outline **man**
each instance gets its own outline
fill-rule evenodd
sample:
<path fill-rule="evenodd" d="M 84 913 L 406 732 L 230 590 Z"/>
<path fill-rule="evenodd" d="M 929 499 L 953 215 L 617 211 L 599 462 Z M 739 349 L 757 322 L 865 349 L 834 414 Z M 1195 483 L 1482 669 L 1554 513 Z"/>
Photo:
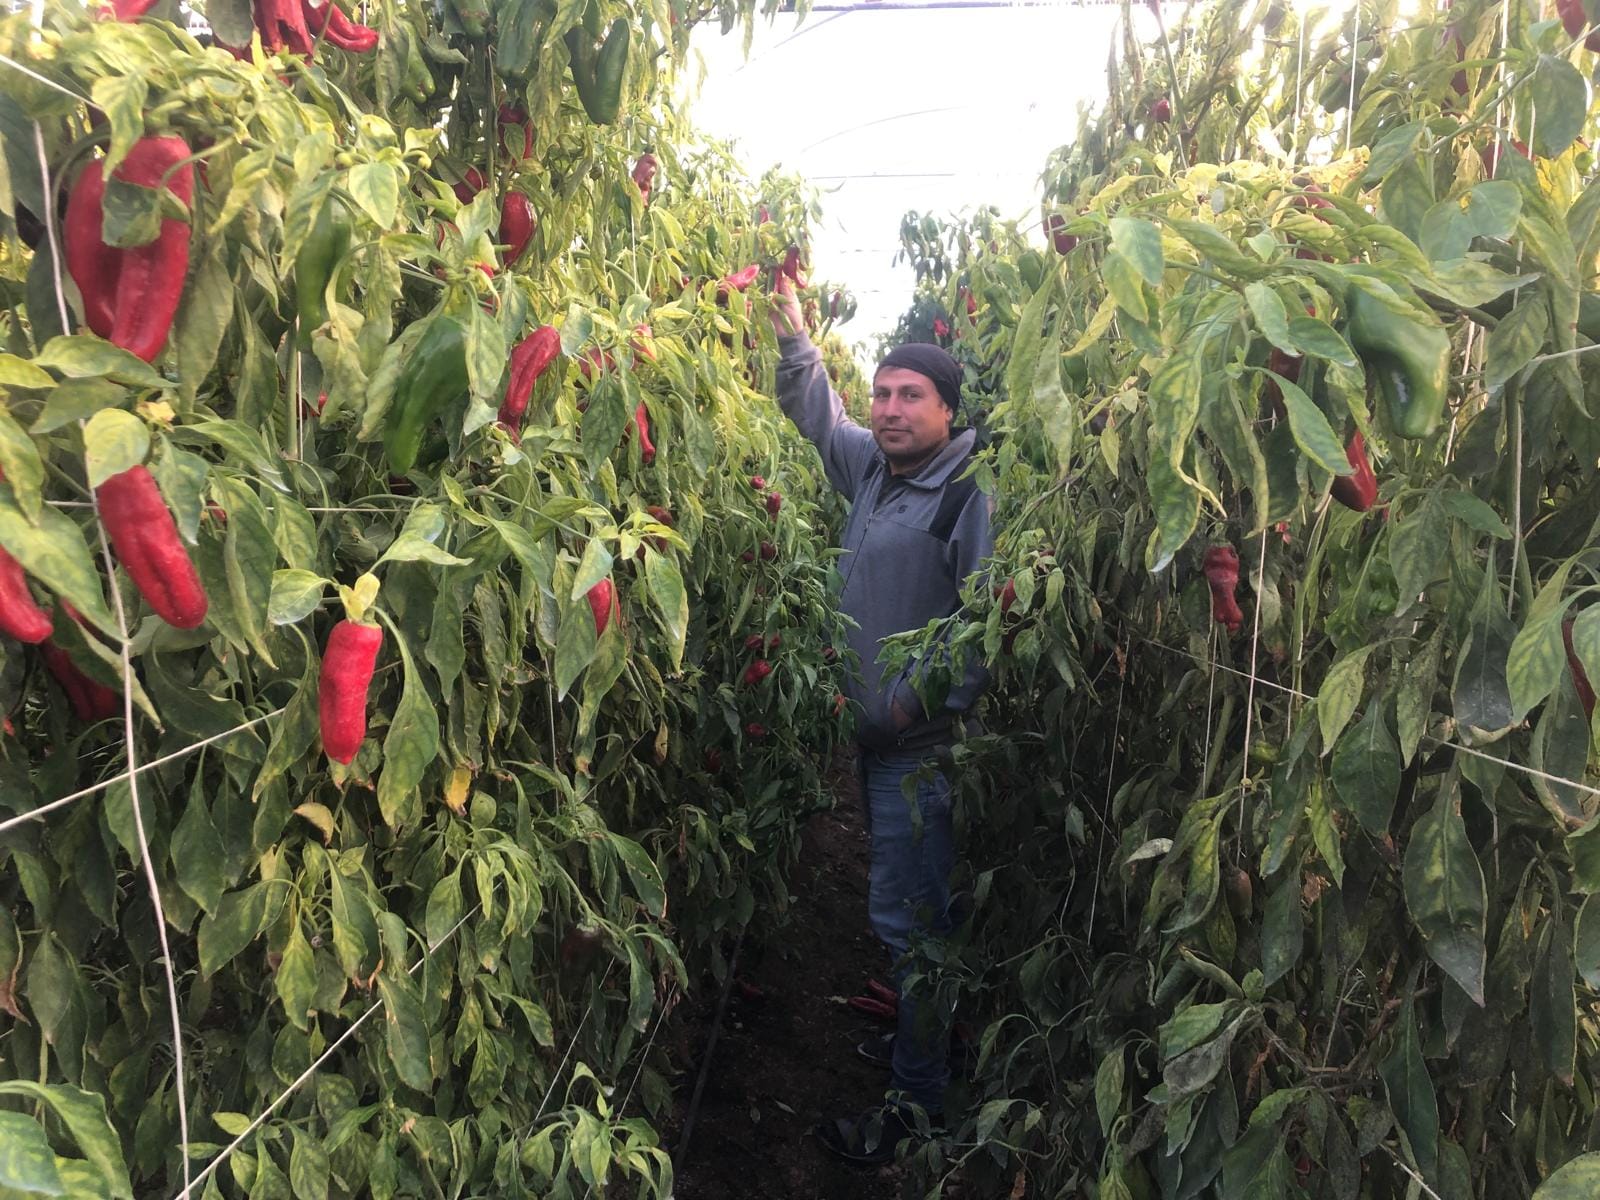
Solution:
<path fill-rule="evenodd" d="M 914 1126 L 913 1104 L 938 1122 L 949 1077 L 947 1020 L 940 1014 L 921 1013 L 905 992 L 902 959 L 914 934 L 940 936 L 950 931 L 948 878 L 954 862 L 949 780 L 935 771 L 915 782 L 915 815 L 901 784 L 930 760 L 947 759 L 955 720 L 975 703 L 988 677 L 981 665 L 972 667 L 935 712 L 924 711 L 909 669 L 885 681 L 880 640 L 957 612 L 962 584 L 992 552 L 988 500 L 965 475 L 976 435 L 951 430 L 960 394 L 961 368 L 944 350 L 929 344 L 905 344 L 888 354 L 874 374 L 870 432 L 851 420 L 830 386 L 818 349 L 809 342 L 790 280 L 780 276 L 771 314 L 782 352 L 777 375 L 778 404 L 820 453 L 829 481 L 852 505 L 843 536 L 841 609 L 857 623 L 849 638 L 862 669 L 846 686 L 857 715 L 860 767 L 870 824 L 869 911 L 873 929 L 897 961 L 898 1023 L 893 1040 L 864 1043 L 861 1052 L 891 1066 L 890 1102 L 857 1117 L 824 1124 L 816 1130 L 826 1149 L 862 1164 L 889 1161 Z"/>

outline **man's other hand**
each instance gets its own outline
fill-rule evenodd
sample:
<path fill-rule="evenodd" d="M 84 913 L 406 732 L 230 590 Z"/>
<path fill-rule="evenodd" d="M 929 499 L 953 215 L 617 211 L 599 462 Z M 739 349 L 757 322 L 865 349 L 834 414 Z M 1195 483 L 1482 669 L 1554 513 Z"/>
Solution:
<path fill-rule="evenodd" d="M 911 726 L 913 720 L 912 716 L 896 701 L 891 701 L 891 721 L 896 732 L 902 732 Z"/>
<path fill-rule="evenodd" d="M 770 317 L 776 334 L 781 337 L 802 332 L 804 328 L 804 319 L 798 298 L 795 293 L 793 281 L 780 270 L 777 274 L 776 286 L 770 297 L 771 304 Z"/>

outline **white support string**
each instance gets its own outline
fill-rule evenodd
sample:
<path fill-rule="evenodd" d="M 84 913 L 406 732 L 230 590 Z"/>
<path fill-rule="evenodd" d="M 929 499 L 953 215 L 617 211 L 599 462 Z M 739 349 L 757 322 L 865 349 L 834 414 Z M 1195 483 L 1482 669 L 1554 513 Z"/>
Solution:
<path fill-rule="evenodd" d="M 638 1066 L 620 1105 L 615 1110 L 616 1120 L 620 1121 L 624 1116 L 628 1105 L 644 1069 L 648 1062 L 650 1051 L 667 1015 L 671 1010 L 678 991 L 678 985 L 675 980 L 668 995 L 661 1005 L 653 1028 L 641 1053 Z M 585 1192 L 584 1200 L 588 1200 L 594 1186 L 592 1181 Z"/>
<path fill-rule="evenodd" d="M 179 1121 L 180 1150 L 186 1195 L 190 1182 L 189 1127 L 181 1018 L 176 981 L 164 910 L 143 815 L 138 776 L 129 634 L 121 590 L 115 583 L 116 566 L 102 521 L 97 525 L 102 559 L 105 564 L 118 627 L 123 689 L 124 750 L 129 797 L 140 854 L 140 863 L 149 891 L 161 953 L 161 965 L 165 979 L 173 1044 L 175 1089 Z"/>
<path fill-rule="evenodd" d="M 129 628 L 120 590 L 115 584 L 115 564 L 103 522 L 97 524 L 102 558 L 107 570 L 117 623 L 123 687 L 124 752 L 131 809 L 143 873 L 148 887 L 161 953 L 161 967 L 165 979 L 172 1039 L 175 1096 L 178 1110 L 180 1151 L 186 1192 L 190 1178 L 188 1110 L 181 1015 L 165 914 L 144 820 L 138 785 Z M 40 122 L 32 122 L 41 180 L 43 220 L 52 263 L 53 289 L 63 333 L 70 332 L 70 321 L 61 271 L 62 246 L 55 227 L 54 200 L 48 155 Z M 42 3 L 34 4 L 33 27 L 36 36 L 42 26 Z M 80 431 L 87 421 L 79 421 Z"/>
<path fill-rule="evenodd" d="M 71 803 L 103 791 L 115 785 L 184 758 L 202 748 L 250 729 L 283 714 L 286 708 L 280 708 L 263 716 L 184 747 L 159 758 L 153 759 L 113 777 L 0 822 L 0 835 L 29 821 L 38 819 Z"/>
<path fill-rule="evenodd" d="M 1421 739 L 1436 746 L 1460 752 L 1549 783 L 1560 785 L 1600 798 L 1600 789 L 1559 776 L 1510 760 L 1491 755 L 1465 744 L 1424 733 Z M 1190 659 L 1202 665 L 1206 661 L 1192 652 L 1139 635 L 1135 635 L 1143 643 Z M 1263 686 L 1306 701 L 1314 701 L 1315 697 L 1299 690 L 1265 678 L 1259 678 L 1258 682 Z M 1217 669 L 1243 679 L 1251 679 L 1246 673 L 1219 663 Z"/>
<path fill-rule="evenodd" d="M 1360 8 L 1359 3 L 1352 6 L 1352 32 L 1351 71 L 1349 97 L 1346 109 L 1346 118 L 1345 155 L 1350 154 L 1355 117 L 1356 77 L 1355 66 L 1359 52 L 1359 14 Z"/>
<path fill-rule="evenodd" d="M 336 1039 L 270 1104 L 190 1182 L 173 1199 L 188 1200 L 193 1190 L 203 1184 L 286 1100 L 315 1075 L 340 1047 L 359 1030 L 362 1025 L 384 1006 L 380 997 Z M 438 941 L 427 947 L 422 957 L 407 970 L 413 976 L 441 946 L 450 940 L 459 929 L 481 909 L 481 901 L 460 918 Z"/>
<path fill-rule="evenodd" d="M 1253 727 L 1254 697 L 1260 640 L 1261 605 L 1258 601 L 1254 606 L 1254 615 L 1251 642 L 1250 675 L 1246 703 L 1243 761 L 1248 764 Z M 1246 830 L 1246 771 L 1241 771 L 1238 821 L 1238 835 L 1242 846 Z M 1257 569 L 1253 583 L 1259 597 L 1263 581 L 1267 539 L 1267 531 L 1264 527 L 1260 535 L 1260 552 Z"/>

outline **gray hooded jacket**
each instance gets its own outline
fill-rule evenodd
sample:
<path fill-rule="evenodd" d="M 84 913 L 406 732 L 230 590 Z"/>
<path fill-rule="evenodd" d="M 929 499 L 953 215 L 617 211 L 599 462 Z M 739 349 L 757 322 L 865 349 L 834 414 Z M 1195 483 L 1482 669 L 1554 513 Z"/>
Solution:
<path fill-rule="evenodd" d="M 879 657 L 883 637 L 920 628 L 958 611 L 961 585 L 993 551 L 989 500 L 964 473 L 970 462 L 976 434 L 965 430 L 913 476 L 893 476 L 870 431 L 850 420 L 828 380 L 818 349 L 803 334 L 779 338 L 781 357 L 777 372 L 777 399 L 784 412 L 819 450 L 829 481 L 852 505 L 841 543 L 842 609 L 858 626 L 850 631 L 850 644 L 861 664 L 860 676 L 847 682 L 847 695 L 856 707 L 858 740 L 871 749 L 913 752 L 950 742 L 954 717 L 972 708 L 988 681 L 987 669 L 975 664 L 950 691 L 941 711 L 926 713 L 907 672 L 886 681 Z M 906 730 L 895 731 L 890 708 L 895 701 L 914 719 Z"/>

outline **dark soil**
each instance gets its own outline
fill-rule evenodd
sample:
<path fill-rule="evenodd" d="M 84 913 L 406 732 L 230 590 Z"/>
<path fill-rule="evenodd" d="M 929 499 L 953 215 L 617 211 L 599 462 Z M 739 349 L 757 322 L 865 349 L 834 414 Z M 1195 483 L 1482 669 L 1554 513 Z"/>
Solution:
<path fill-rule="evenodd" d="M 716 1013 L 718 989 L 705 988 L 685 1022 L 693 1057 L 687 1064 L 669 1143 L 678 1162 L 676 1194 L 683 1200 L 887 1200 L 898 1195 L 900 1171 L 852 1168 L 828 1156 L 811 1133 L 816 1123 L 859 1112 L 882 1098 L 888 1074 L 856 1056 L 857 1043 L 888 1028 L 846 1006 L 846 998 L 863 992 L 868 978 L 887 979 L 888 955 L 869 929 L 866 912 L 868 839 L 852 762 L 840 761 L 833 774 L 837 805 L 810 820 L 790 890 L 795 897 L 788 923 L 763 945 L 745 942 L 737 976 L 754 991 L 732 988 L 687 1151 L 681 1147 L 682 1126 Z"/>

